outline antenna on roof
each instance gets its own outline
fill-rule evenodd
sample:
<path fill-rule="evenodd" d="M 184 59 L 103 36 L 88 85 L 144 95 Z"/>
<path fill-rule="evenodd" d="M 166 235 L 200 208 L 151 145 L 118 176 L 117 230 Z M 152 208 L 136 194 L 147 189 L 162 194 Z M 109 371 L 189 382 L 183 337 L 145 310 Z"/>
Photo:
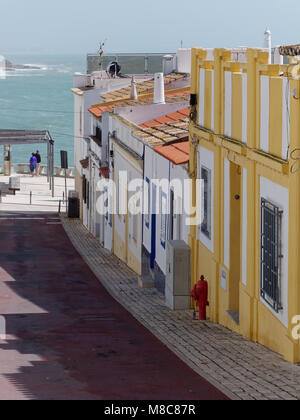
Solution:
<path fill-rule="evenodd" d="M 107 40 L 106 38 L 104 42 L 100 42 L 99 50 L 98 51 L 100 58 L 100 70 L 102 73 L 103 69 L 103 63 L 104 47 Z"/>

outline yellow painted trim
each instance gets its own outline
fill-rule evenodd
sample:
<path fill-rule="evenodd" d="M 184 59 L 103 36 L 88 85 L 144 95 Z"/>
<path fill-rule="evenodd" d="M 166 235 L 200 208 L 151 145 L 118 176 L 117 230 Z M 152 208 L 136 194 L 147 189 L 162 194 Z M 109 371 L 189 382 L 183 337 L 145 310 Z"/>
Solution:
<path fill-rule="evenodd" d="M 270 77 L 270 107 L 269 130 L 269 153 L 275 156 L 282 157 L 282 132 L 283 98 L 283 94 L 282 96 L 283 88 L 283 83 L 282 78 L 276 77 Z"/>

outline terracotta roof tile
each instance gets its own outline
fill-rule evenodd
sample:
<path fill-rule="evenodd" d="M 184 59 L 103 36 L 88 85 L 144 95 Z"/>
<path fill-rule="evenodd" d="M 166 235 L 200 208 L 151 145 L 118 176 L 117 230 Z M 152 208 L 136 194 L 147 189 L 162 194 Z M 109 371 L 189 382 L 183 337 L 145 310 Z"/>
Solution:
<path fill-rule="evenodd" d="M 190 113 L 190 109 L 188 108 L 187 108 L 183 110 L 180 110 L 177 112 L 187 117 L 189 117 Z"/>
<path fill-rule="evenodd" d="M 162 145 L 172 143 L 184 138 L 185 142 L 189 135 L 189 119 L 185 117 L 186 113 L 190 110 L 188 109 L 181 110 L 175 113 L 169 114 L 143 124 L 140 126 L 140 130 L 136 130 L 134 134 L 152 146 Z M 177 142 L 176 144 L 175 150 L 171 149 L 173 153 L 178 152 L 178 153 L 189 154 L 189 145 L 177 146 Z M 178 117 L 177 121 L 173 120 Z"/>
<path fill-rule="evenodd" d="M 165 115 L 166 116 L 160 117 L 142 124 L 141 127 L 151 127 L 155 126 L 172 122 L 176 122 L 176 127 L 177 125 L 180 129 L 180 124 L 181 122 L 181 127 L 184 127 L 186 124 L 186 120 L 188 120 L 185 116 L 189 116 L 190 110 L 189 108 L 185 108 L 185 109 L 177 111 L 177 112 Z"/>
<path fill-rule="evenodd" d="M 170 117 L 166 115 L 167 116 L 160 117 L 155 120 L 155 121 L 159 123 L 159 125 L 165 124 L 173 121 L 175 121 L 170 118 Z"/>
<path fill-rule="evenodd" d="M 168 114 L 168 116 L 169 118 L 174 121 L 177 121 L 183 118 L 183 114 L 182 114 L 179 112 L 174 112 L 176 113 Z"/>
<path fill-rule="evenodd" d="M 123 99 L 130 98 L 131 90 L 131 86 L 117 90 L 113 92 L 109 92 L 102 95 L 104 102 L 108 102 L 112 100 L 111 98 L 119 99 Z M 153 91 L 154 87 L 154 78 L 141 82 L 136 83 L 136 86 L 138 94 L 149 92 Z M 188 74 L 182 73 L 171 73 L 171 74 L 164 76 L 165 85 L 166 87 L 170 84 L 177 80 L 186 78 Z"/>
<path fill-rule="evenodd" d="M 117 101 L 111 104 L 111 103 L 108 104 L 104 102 L 100 104 L 92 106 L 88 111 L 97 118 L 101 117 L 103 112 L 113 112 L 115 108 L 120 108 L 130 106 L 138 106 L 149 105 L 153 103 L 153 98 L 144 98 L 140 100 L 133 100 L 125 99 L 122 101 Z M 168 92 L 170 93 L 166 97 L 166 103 L 172 103 L 189 102 L 189 95 L 184 92 L 175 92 L 172 96 L 172 92 Z M 184 115 L 179 116 L 182 118 Z M 175 119 L 170 119 L 171 121 Z M 161 122 L 158 123 L 161 124 Z"/>
<path fill-rule="evenodd" d="M 191 153 L 190 152 L 190 143 L 187 141 L 184 142 L 175 144 L 173 146 L 177 149 L 187 154 Z"/>
<path fill-rule="evenodd" d="M 181 143 L 171 144 L 173 145 L 158 146 L 154 147 L 154 150 L 159 154 L 169 160 L 173 163 L 177 165 L 185 164 L 189 162 L 189 142 L 185 141 Z"/>
<path fill-rule="evenodd" d="M 154 120 L 152 121 L 151 121 L 147 123 L 141 125 L 142 128 L 150 128 L 155 126 L 159 126 L 161 124 L 158 121 Z"/>

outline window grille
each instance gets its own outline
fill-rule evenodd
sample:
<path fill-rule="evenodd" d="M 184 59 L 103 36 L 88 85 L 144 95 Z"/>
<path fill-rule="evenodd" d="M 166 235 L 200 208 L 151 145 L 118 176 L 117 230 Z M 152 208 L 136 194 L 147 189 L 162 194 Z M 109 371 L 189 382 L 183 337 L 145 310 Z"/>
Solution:
<path fill-rule="evenodd" d="M 261 297 L 278 313 L 283 309 L 281 303 L 281 262 L 282 258 L 281 251 L 281 235 L 282 211 L 272 203 L 262 198 L 261 203 Z"/>

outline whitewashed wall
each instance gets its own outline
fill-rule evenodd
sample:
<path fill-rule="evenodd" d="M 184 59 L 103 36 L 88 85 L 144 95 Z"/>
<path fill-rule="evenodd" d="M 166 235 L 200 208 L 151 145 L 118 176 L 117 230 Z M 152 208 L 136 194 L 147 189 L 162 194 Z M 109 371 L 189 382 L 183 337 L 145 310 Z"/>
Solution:
<path fill-rule="evenodd" d="M 162 217 L 166 217 L 160 213 L 156 218 L 156 261 L 158 265 L 164 274 L 166 274 L 166 249 L 162 246 L 161 239 L 161 235 Z M 170 162 L 164 158 L 153 151 L 153 157 L 155 174 L 154 179 L 158 179 L 160 180 L 165 179 L 169 180 L 170 174 Z M 169 209 L 169 191 L 165 190 L 166 197 Z M 168 217 L 167 215 L 166 234 L 166 242 L 168 238 Z M 159 195 L 159 203 L 162 199 L 162 193 L 160 190 Z"/>
<path fill-rule="evenodd" d="M 283 90 L 282 94 L 283 102 L 282 112 L 283 110 L 282 121 L 282 158 L 286 160 L 288 159 L 289 148 L 290 138 L 290 101 L 291 97 L 290 92 L 290 85 L 288 77 L 284 77 L 283 80 Z"/>
<path fill-rule="evenodd" d="M 248 116 L 247 117 L 248 107 L 248 93 L 247 91 L 248 87 L 247 82 L 248 80 L 247 73 L 242 73 L 242 96 L 243 94 L 242 103 L 242 108 L 243 106 L 242 113 L 242 141 L 247 144 L 247 138 L 248 120 L 247 122 Z"/>
<path fill-rule="evenodd" d="M 204 127 L 205 106 L 205 69 L 201 68 L 200 70 L 199 81 L 199 111 L 198 122 L 201 127 Z"/>
<path fill-rule="evenodd" d="M 191 49 L 189 48 L 181 48 L 183 49 L 179 49 L 177 53 L 177 70 L 178 72 L 191 74 Z"/>
<path fill-rule="evenodd" d="M 225 134 L 228 138 L 232 136 L 232 73 L 229 71 L 225 71 Z"/>
<path fill-rule="evenodd" d="M 261 93 L 260 91 L 261 99 L 260 122 L 260 145 L 261 149 L 267 153 L 269 152 L 269 117 L 270 107 L 269 100 L 270 102 L 269 95 L 269 76 L 261 76 Z"/>
<path fill-rule="evenodd" d="M 153 159 L 153 150 L 148 146 L 145 147 L 144 164 L 144 181 L 149 180 L 150 182 L 149 187 L 150 185 L 150 195 L 152 190 L 151 185 L 151 181 L 154 177 L 153 176 L 155 168 L 154 163 L 155 163 Z M 143 245 L 148 252 L 151 253 L 151 228 L 152 230 L 151 212 L 148 219 L 144 216 L 143 237 Z M 152 198 L 151 196 L 151 200 L 149 204 L 149 208 L 151 209 Z M 146 224 L 147 220 L 150 220 L 149 221 L 149 225 Z"/>
<path fill-rule="evenodd" d="M 175 207 L 180 204 L 180 202 L 182 199 L 183 213 L 184 214 L 175 216 L 174 230 L 175 236 L 175 240 L 184 240 L 188 245 L 188 238 L 190 231 L 190 227 L 187 222 L 188 214 L 187 216 L 185 212 L 183 200 L 190 204 L 190 199 L 191 195 L 190 193 L 190 189 L 187 185 L 189 184 L 184 184 L 184 180 L 189 180 L 188 173 L 186 165 L 175 165 L 171 163 L 170 172 L 170 180 L 180 180 L 183 186 L 183 195 L 180 199 L 177 198 L 177 203 L 175 203 Z"/>

